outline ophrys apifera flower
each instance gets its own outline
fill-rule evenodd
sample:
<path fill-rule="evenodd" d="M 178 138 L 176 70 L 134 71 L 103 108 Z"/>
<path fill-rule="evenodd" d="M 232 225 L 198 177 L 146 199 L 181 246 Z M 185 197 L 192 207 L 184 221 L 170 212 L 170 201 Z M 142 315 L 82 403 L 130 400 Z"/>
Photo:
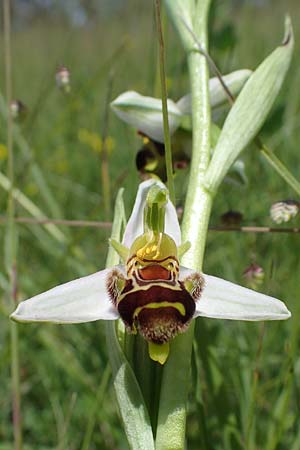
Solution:
<path fill-rule="evenodd" d="M 111 320 L 122 319 L 128 332 L 141 334 L 149 344 L 149 356 L 163 365 L 169 353 L 169 343 L 177 334 L 185 331 L 193 318 L 200 316 L 214 318 L 240 320 L 282 320 L 290 317 L 290 313 L 283 302 L 216 277 L 200 273 L 180 265 L 180 258 L 190 248 L 188 243 L 182 244 L 180 230 L 175 208 L 168 198 L 168 191 L 160 181 L 149 180 L 140 184 L 132 214 L 125 230 L 122 244 L 112 240 L 111 244 L 123 260 L 123 264 L 68 282 L 20 303 L 11 318 L 20 322 L 40 321 L 58 323 L 76 323 L 100 320 Z"/>

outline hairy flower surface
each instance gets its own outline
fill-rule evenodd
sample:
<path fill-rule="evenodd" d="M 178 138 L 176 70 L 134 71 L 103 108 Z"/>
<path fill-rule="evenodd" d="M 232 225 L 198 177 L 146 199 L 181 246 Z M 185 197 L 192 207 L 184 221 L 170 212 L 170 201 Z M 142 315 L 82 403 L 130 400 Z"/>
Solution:
<path fill-rule="evenodd" d="M 168 198 L 167 190 L 162 183 L 154 180 L 149 180 L 140 184 L 133 210 L 125 231 L 122 244 L 115 242 L 111 243 L 125 262 L 123 264 L 68 282 L 20 303 L 10 318 L 20 322 L 41 321 L 59 323 L 76 323 L 100 320 L 115 320 L 121 317 L 129 333 L 139 333 L 148 341 L 150 357 L 162 364 L 166 361 L 169 351 L 169 341 L 185 330 L 192 319 L 199 316 L 212 318 L 255 321 L 260 320 L 282 320 L 290 317 L 290 313 L 283 302 L 279 300 L 210 275 L 202 274 L 180 265 L 180 257 L 190 246 L 181 243 L 181 235 L 175 208 Z"/>

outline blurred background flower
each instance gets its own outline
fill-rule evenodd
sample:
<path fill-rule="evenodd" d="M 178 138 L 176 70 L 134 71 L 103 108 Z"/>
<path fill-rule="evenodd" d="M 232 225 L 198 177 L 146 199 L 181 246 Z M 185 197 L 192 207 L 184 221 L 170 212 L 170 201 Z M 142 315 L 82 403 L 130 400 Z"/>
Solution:
<path fill-rule="evenodd" d="M 298 215 L 300 207 L 300 202 L 295 200 L 283 200 L 285 201 L 281 201 L 273 203 L 270 209 L 270 215 L 272 220 L 277 224 L 285 223 L 288 222 Z"/>

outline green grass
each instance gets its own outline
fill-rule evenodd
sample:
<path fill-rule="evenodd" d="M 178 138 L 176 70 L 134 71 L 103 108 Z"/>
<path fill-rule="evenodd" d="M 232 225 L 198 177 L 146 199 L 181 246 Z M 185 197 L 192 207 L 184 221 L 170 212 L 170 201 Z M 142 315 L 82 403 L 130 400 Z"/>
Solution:
<path fill-rule="evenodd" d="M 99 18 L 93 26 L 82 29 L 71 29 L 67 26 L 47 21 L 33 23 L 30 27 L 13 33 L 13 93 L 29 107 L 28 117 L 19 127 L 28 147 L 16 144 L 14 148 L 16 186 L 49 217 L 72 219 L 104 220 L 101 186 L 100 155 L 80 138 L 80 129 L 101 135 L 109 73 L 113 70 L 113 97 L 126 90 L 134 89 L 146 95 L 157 94 L 158 78 L 155 53 L 156 45 L 151 4 L 140 9 L 137 2 L 131 1 L 121 13 L 104 21 Z M 297 234 L 248 234 L 209 232 L 204 268 L 206 272 L 243 284 L 242 271 L 253 259 L 264 268 L 266 275 L 261 290 L 284 300 L 294 315 L 285 323 L 254 324 L 197 318 L 186 447 L 190 450 L 298 450 L 300 446 L 299 410 L 300 406 L 299 305 L 300 242 Z M 86 432 L 93 431 L 88 449 L 127 449 L 127 444 L 121 425 L 107 365 L 108 358 L 103 325 L 98 322 L 74 326 L 19 325 L 22 405 L 25 449 L 36 450 L 64 449 L 81 450 Z M 296 46 L 293 62 L 283 89 L 261 134 L 263 139 L 287 165 L 295 176 L 299 178 L 299 31 L 297 27 L 300 17 L 297 1 L 275 1 L 260 9 L 248 4 L 235 9 L 228 2 L 215 2 L 211 34 L 211 53 L 223 73 L 242 67 L 253 68 L 279 43 L 283 33 L 283 12 L 290 11 L 295 30 Z M 18 270 L 19 298 L 23 299 L 58 284 L 104 267 L 109 230 L 59 227 L 65 236 L 65 243 L 60 242 L 41 225 L 19 225 Z M 223 183 L 214 203 L 211 224 L 220 224 L 220 215 L 230 209 L 242 211 L 245 224 L 270 225 L 269 208 L 274 201 L 296 197 L 290 189 L 267 164 L 253 145 L 243 155 L 250 184 L 242 189 Z M 141 144 L 135 133 L 110 114 L 108 133 L 114 143 L 110 158 L 110 175 L 114 199 L 119 186 L 124 186 L 127 214 L 132 206 L 138 181 L 134 163 L 135 152 Z M 1 259 L 0 269 L 0 450 L 12 450 L 10 354 L 8 313 L 12 310 L 6 294 L 7 275 Z M 170 98 L 177 99 L 189 89 L 183 52 L 174 33 L 169 25 L 167 40 L 167 67 Z M 54 77 L 58 64 L 65 64 L 71 71 L 71 94 L 66 96 L 56 88 Z M 7 196 L 0 189 L 0 212 L 5 215 Z M 5 123 L 0 119 L 0 144 L 5 142 Z M 5 227 L 0 224 L 0 248 L 4 248 Z M 17 203 L 17 215 L 26 216 L 27 212 Z M 231 32 L 219 37 L 225 25 L 231 25 Z M 6 158 L 1 158 L 0 171 L 6 172 Z M 4 86 L 4 71 L 0 68 L 0 85 Z M 175 191 L 180 198 L 180 182 Z M 299 217 L 292 222 L 299 227 Z"/>

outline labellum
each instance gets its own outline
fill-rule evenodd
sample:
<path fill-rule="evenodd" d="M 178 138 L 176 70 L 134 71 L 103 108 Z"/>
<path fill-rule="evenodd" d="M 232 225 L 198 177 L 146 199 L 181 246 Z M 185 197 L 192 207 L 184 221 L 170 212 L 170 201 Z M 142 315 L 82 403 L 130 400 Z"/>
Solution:
<path fill-rule="evenodd" d="M 201 274 L 194 272 L 181 280 L 177 247 L 171 236 L 161 232 L 148 231 L 136 239 L 131 246 L 125 266 L 126 274 L 116 268 L 108 277 L 107 286 L 112 301 L 125 324 L 127 331 L 134 334 L 139 332 L 149 344 L 149 353 L 151 358 L 163 364 L 167 358 L 169 351 L 169 341 L 174 338 L 177 334 L 185 331 L 194 315 L 196 307 L 196 302 L 199 298 L 204 285 L 204 280 Z"/>

